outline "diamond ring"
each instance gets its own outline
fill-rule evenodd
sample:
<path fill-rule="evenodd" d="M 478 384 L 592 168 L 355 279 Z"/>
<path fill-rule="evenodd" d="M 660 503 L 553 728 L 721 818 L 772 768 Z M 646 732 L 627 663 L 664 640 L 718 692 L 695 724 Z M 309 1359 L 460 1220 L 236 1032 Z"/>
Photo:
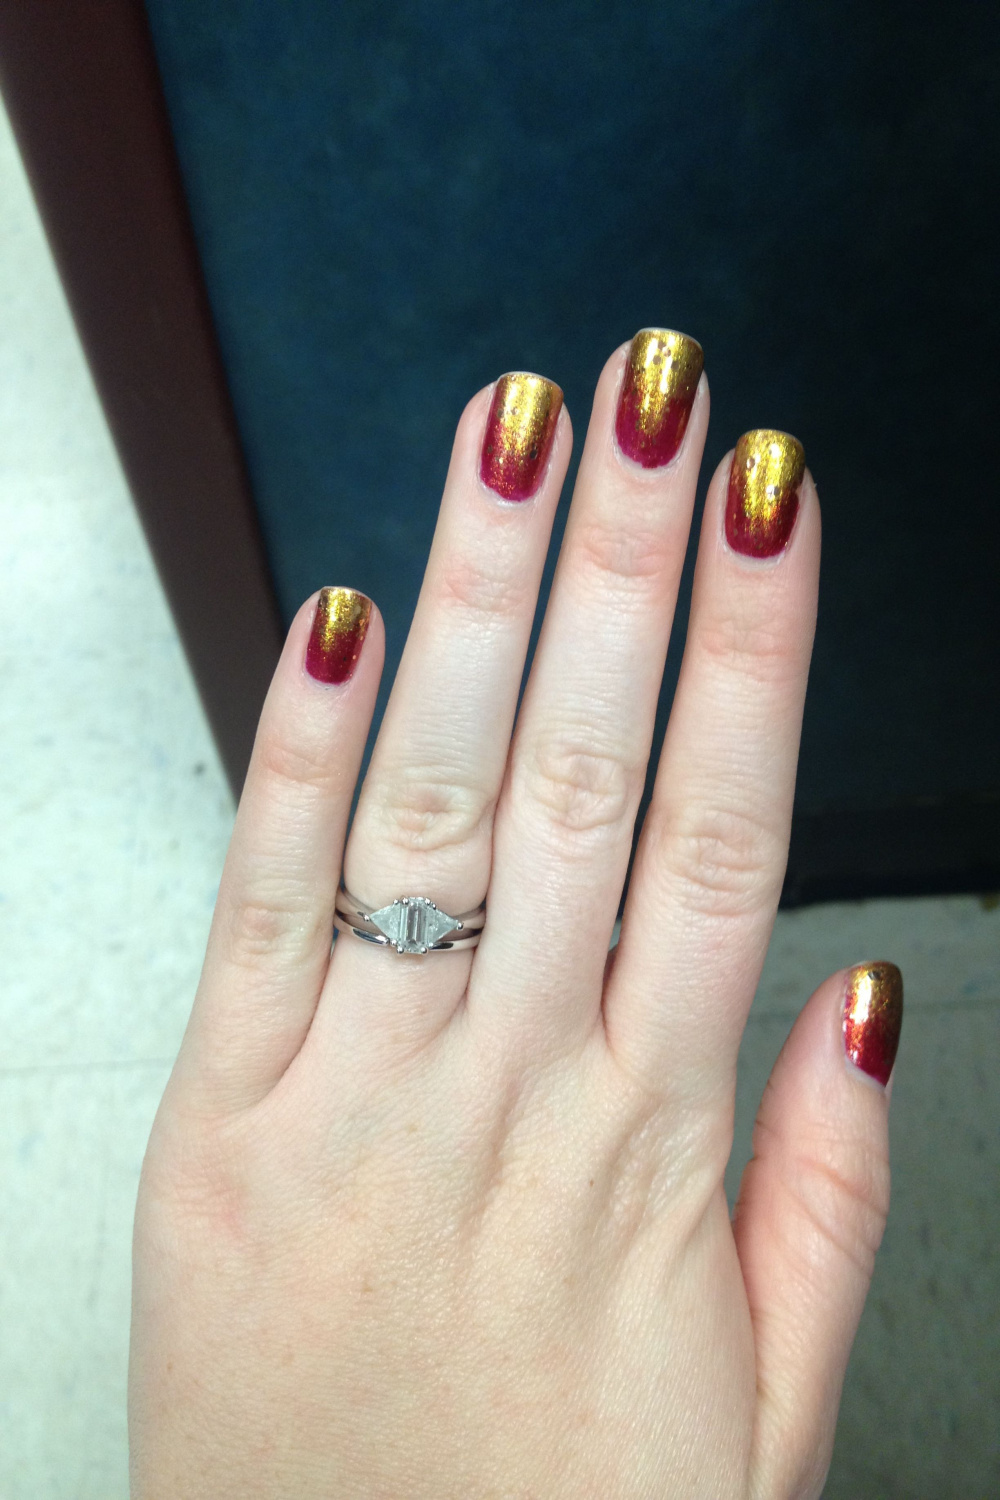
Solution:
<path fill-rule="evenodd" d="M 456 916 L 448 914 L 428 898 L 421 896 L 403 896 L 380 908 L 372 910 L 349 893 L 341 883 L 335 903 L 334 929 L 375 945 L 394 948 L 398 954 L 421 955 L 431 952 L 439 952 L 473 948 L 479 943 L 485 919 L 485 901 L 474 909 Z"/>

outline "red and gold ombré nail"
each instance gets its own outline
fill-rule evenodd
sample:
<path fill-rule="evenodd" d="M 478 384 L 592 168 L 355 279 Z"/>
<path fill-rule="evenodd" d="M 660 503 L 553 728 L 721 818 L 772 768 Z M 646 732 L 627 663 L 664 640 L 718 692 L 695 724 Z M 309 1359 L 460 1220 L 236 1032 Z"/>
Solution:
<path fill-rule="evenodd" d="M 900 970 L 892 963 L 880 961 L 857 966 L 848 972 L 843 1019 L 843 1035 L 848 1058 L 857 1067 L 884 1085 L 888 1082 L 899 1043 L 903 1009 L 903 982 Z"/>
<path fill-rule="evenodd" d="M 761 428 L 744 434 L 737 443 L 730 473 L 725 520 L 727 541 L 736 551 L 744 555 L 767 557 L 779 553 L 788 543 L 798 510 L 799 491 L 805 468 L 803 447 L 797 439 L 781 431 Z"/>
<path fill-rule="evenodd" d="M 550 453 L 564 394 L 557 385 L 536 375 L 511 372 L 497 381 L 484 435 L 480 471 L 483 482 L 505 499 L 519 502 L 531 498 L 540 486 Z"/>
<path fill-rule="evenodd" d="M 358 661 L 370 621 L 372 604 L 364 594 L 348 588 L 330 587 L 321 590 L 318 598 L 311 632 L 306 651 L 305 664 L 310 675 L 321 682 L 340 684 L 350 679 Z"/>
<path fill-rule="evenodd" d="M 626 456 L 646 468 L 664 466 L 677 454 L 684 436 L 704 364 L 703 350 L 696 341 L 678 332 L 660 329 L 643 329 L 633 338 L 619 396 L 615 429 L 619 447 Z"/>

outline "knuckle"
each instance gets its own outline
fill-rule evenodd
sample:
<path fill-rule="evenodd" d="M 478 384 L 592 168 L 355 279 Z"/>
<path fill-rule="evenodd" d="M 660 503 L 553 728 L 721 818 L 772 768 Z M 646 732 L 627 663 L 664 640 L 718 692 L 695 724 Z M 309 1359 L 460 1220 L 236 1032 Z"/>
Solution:
<path fill-rule="evenodd" d="M 697 627 L 697 649 L 712 663 L 738 676 L 771 683 L 797 674 L 801 664 L 801 633 L 791 628 L 787 620 L 777 613 L 767 614 L 734 608 L 715 613 L 711 618 L 699 621 Z"/>
<path fill-rule="evenodd" d="M 254 971 L 270 966 L 277 956 L 290 951 L 296 953 L 310 950 L 319 936 L 320 923 L 315 911 L 305 908 L 301 902 L 261 896 L 242 900 L 234 905 L 229 914 L 225 932 L 226 953 L 229 959 L 237 968 Z"/>
<path fill-rule="evenodd" d="M 304 740 L 296 743 L 279 735 L 268 738 L 261 747 L 259 755 L 259 768 L 268 784 L 268 791 L 272 796 L 280 797 L 283 791 L 292 791 L 299 797 L 304 790 L 325 793 L 339 785 L 340 771 L 333 761 L 329 743 L 313 745 Z"/>
<path fill-rule="evenodd" d="M 714 917 L 737 917 L 752 914 L 776 898 L 786 859 L 785 841 L 770 827 L 746 811 L 692 803 L 651 812 L 647 828 L 652 860 L 668 881 L 673 895 L 684 909 Z"/>
<path fill-rule="evenodd" d="M 620 520 L 614 523 L 595 518 L 580 524 L 572 539 L 572 549 L 580 564 L 618 583 L 636 583 L 661 577 L 668 565 L 673 551 L 668 539 L 659 531 L 649 528 L 631 528 L 622 526 Z"/>
<path fill-rule="evenodd" d="M 401 772 L 387 778 L 380 795 L 377 811 L 380 835 L 393 847 L 406 852 L 428 853 L 463 844 L 477 836 L 488 823 L 492 814 L 493 800 L 482 788 L 450 779 L 444 779 L 430 767 Z"/>
<path fill-rule="evenodd" d="M 229 1250 L 246 1239 L 252 1222 L 252 1195 L 238 1129 L 232 1133 L 222 1120 L 186 1110 L 175 1111 L 169 1128 L 162 1125 L 160 1116 L 154 1126 L 143 1164 L 138 1219 L 148 1231 L 150 1219 L 168 1215 L 170 1220 L 172 1252 L 187 1262 L 211 1252 L 211 1246 L 223 1241 Z"/>
<path fill-rule="evenodd" d="M 504 619 L 521 614 L 529 603 L 529 592 L 524 572 L 513 573 L 499 566 L 486 555 L 482 557 L 465 555 L 450 557 L 442 568 L 438 585 L 440 602 L 446 607 L 455 607 L 487 620 L 497 617 Z"/>
<path fill-rule="evenodd" d="M 544 809 L 550 822 L 565 833 L 578 834 L 617 827 L 632 814 L 637 803 L 641 771 L 618 756 L 600 752 L 569 739 L 546 739 L 535 744 L 520 765 L 521 792 L 529 802 Z"/>
<path fill-rule="evenodd" d="M 824 1243 L 829 1244 L 866 1279 L 870 1279 L 887 1220 L 890 1190 L 890 1171 L 887 1157 L 858 1144 L 846 1150 L 843 1142 L 830 1143 L 828 1148 L 793 1154 L 784 1174 L 786 1188 L 800 1217 Z"/>

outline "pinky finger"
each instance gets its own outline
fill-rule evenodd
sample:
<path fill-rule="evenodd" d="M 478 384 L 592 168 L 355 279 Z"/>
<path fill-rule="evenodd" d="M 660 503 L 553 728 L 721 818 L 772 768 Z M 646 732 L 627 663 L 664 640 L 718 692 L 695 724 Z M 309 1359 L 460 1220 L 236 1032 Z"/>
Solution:
<path fill-rule="evenodd" d="M 771 1075 L 757 1119 L 753 1157 L 744 1174 L 733 1226 L 755 1334 L 758 1400 L 754 1439 L 752 1496 L 791 1496 L 804 1500 L 821 1495 L 830 1461 L 842 1382 L 886 1222 L 889 1193 L 887 1089 L 902 1020 L 902 978 L 893 964 L 872 962 L 833 976 L 816 991 L 799 1017 Z"/>
<path fill-rule="evenodd" d="M 201 1102 L 226 1109 L 254 1103 L 276 1083 L 302 1045 L 313 1016 L 330 958 L 333 914 L 350 808 L 375 701 L 384 651 L 382 623 L 369 599 L 352 589 L 324 589 L 301 608 L 294 619 L 265 702 L 223 872 L 201 980 L 172 1085 L 194 1091 Z"/>

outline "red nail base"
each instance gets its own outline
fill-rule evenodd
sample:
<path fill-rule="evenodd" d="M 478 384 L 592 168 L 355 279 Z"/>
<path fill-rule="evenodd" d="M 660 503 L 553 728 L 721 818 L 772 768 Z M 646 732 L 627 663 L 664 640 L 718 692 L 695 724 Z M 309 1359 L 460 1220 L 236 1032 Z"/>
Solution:
<path fill-rule="evenodd" d="M 665 466 L 677 455 L 684 437 L 690 416 L 691 404 L 678 401 L 669 403 L 663 411 L 655 429 L 651 430 L 644 420 L 642 393 L 638 388 L 627 388 L 623 391 L 616 418 L 615 432 L 618 445 L 625 456 L 647 469 Z"/>
<path fill-rule="evenodd" d="M 515 373 L 503 376 L 497 383 L 485 429 L 480 462 L 480 476 L 484 484 L 507 501 L 522 502 L 531 499 L 543 481 L 554 438 L 562 399 L 562 391 L 551 382 L 534 375 Z"/>
<path fill-rule="evenodd" d="M 739 554 L 760 558 L 772 557 L 782 551 L 790 539 L 799 508 L 799 489 L 804 473 L 804 452 L 797 438 L 775 429 L 756 429 L 744 434 L 737 443 L 729 475 L 725 519 L 727 543 Z"/>
<path fill-rule="evenodd" d="M 792 533 L 798 510 L 798 498 L 796 494 L 785 500 L 765 526 L 758 519 L 747 515 L 744 509 L 742 495 L 734 493 L 731 479 L 725 518 L 726 539 L 732 549 L 743 555 L 761 558 L 773 556 L 784 550 Z"/>
<path fill-rule="evenodd" d="M 350 679 L 357 665 L 370 620 L 372 604 L 366 596 L 354 590 L 343 588 L 325 588 L 320 592 L 305 655 L 306 670 L 317 681 L 330 684 L 342 684 Z"/>

